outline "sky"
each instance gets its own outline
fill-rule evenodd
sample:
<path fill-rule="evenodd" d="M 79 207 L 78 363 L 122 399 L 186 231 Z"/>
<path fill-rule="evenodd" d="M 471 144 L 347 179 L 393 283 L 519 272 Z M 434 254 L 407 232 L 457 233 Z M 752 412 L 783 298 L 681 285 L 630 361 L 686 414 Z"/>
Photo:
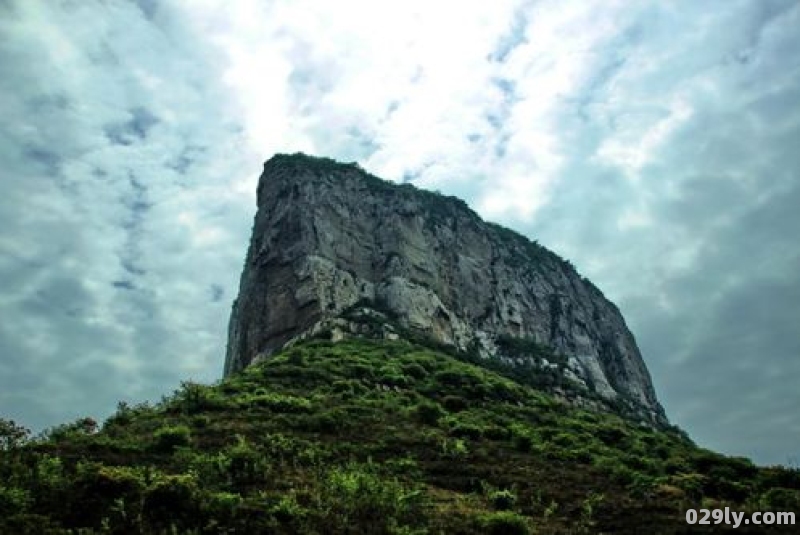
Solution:
<path fill-rule="evenodd" d="M 212 382 L 222 377 L 229 307 L 235 297 L 255 209 L 255 189 L 263 162 L 276 152 L 304 152 L 358 163 L 375 175 L 460 197 L 485 218 L 517 230 L 567 258 L 619 306 L 639 344 L 669 418 L 702 446 L 769 464 L 800 465 L 800 77 L 800 3 L 793 0 L 560 1 L 496 0 L 492 2 L 405 0 L 401 2 L 281 0 L 0 0 L 0 414 L 38 430 L 84 416 L 107 418 L 120 402 L 158 401 L 185 380 Z"/>

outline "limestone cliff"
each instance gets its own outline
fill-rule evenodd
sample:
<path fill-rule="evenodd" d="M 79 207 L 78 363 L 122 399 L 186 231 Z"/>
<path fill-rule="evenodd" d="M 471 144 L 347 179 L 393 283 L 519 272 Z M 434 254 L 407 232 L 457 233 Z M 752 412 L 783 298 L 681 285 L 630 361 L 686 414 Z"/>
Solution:
<path fill-rule="evenodd" d="M 458 199 L 386 182 L 366 173 L 357 166 L 298 154 L 277 155 L 266 162 L 258 187 L 258 209 L 240 285 L 230 322 L 225 374 L 233 373 L 296 339 L 313 335 L 339 337 L 363 333 L 389 337 L 414 333 L 471 354 L 563 379 L 548 383 L 557 394 L 583 404 L 624 404 L 643 420 L 658 424 L 667 422 L 634 339 L 617 308 L 599 290 L 554 253 L 505 228 L 485 222 Z"/>

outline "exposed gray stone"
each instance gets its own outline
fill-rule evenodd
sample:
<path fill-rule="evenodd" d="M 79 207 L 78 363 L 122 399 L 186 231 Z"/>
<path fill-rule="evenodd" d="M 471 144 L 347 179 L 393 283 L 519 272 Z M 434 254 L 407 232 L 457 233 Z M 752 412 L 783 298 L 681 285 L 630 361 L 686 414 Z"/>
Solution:
<path fill-rule="evenodd" d="M 355 165 L 301 155 L 277 155 L 266 162 L 258 187 L 258 209 L 237 299 L 231 315 L 225 374 L 231 374 L 272 353 L 292 341 L 329 332 L 333 340 L 360 333 L 360 327 L 342 316 L 358 305 L 368 305 L 365 309 L 386 312 L 398 325 L 464 351 L 475 351 L 484 357 L 514 360 L 498 351 L 497 337 L 508 336 L 535 340 L 567 358 L 563 375 L 607 400 L 626 399 L 639 408 L 644 421 L 667 423 L 634 339 L 617 308 L 567 262 L 546 249 L 507 229 L 485 222 L 458 199 L 385 182 L 366 173 Z M 381 336 L 394 339 L 400 335 L 387 323 Z M 556 364 L 542 361 L 541 366 L 552 367 Z"/>

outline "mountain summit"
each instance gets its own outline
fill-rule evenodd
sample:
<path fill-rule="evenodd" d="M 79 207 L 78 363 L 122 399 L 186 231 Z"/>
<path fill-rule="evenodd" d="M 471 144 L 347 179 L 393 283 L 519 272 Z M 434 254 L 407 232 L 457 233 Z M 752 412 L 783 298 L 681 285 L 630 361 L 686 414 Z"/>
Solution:
<path fill-rule="evenodd" d="M 30 431 L 0 416 L 0 534 L 28 535 L 111 534 L 429 535 L 636 534 L 715 533 L 729 527 L 739 533 L 764 533 L 759 516 L 770 533 L 796 533 L 796 514 L 800 512 L 800 470 L 780 467 L 761 468 L 746 459 L 720 455 L 695 445 L 684 432 L 666 422 L 632 337 L 615 307 L 563 260 L 513 232 L 482 221 L 459 200 L 377 180 L 356 166 L 298 154 L 269 159 L 259 187 L 255 229 L 231 323 L 225 379 L 209 386 L 188 381 L 157 403 L 121 404 L 103 424 L 85 417 L 30 438 Z"/>
<path fill-rule="evenodd" d="M 634 338 L 616 306 L 567 262 L 547 249 L 510 230 L 483 220 L 459 199 L 417 189 L 409 184 L 397 185 L 372 176 L 358 166 L 300 154 L 279 154 L 266 161 L 258 186 L 257 211 L 238 296 L 232 310 L 225 367 L 226 377 L 302 338 L 321 337 L 337 340 L 349 336 L 426 339 L 485 363 L 515 368 L 532 382 L 577 405 L 616 409 L 653 424 L 667 423 Z"/>

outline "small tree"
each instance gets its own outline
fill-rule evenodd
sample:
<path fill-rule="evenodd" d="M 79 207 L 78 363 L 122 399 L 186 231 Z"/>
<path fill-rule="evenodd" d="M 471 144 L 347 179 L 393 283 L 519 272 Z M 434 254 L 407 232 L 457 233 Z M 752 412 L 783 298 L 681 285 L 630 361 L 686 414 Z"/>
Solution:
<path fill-rule="evenodd" d="M 7 420 L 0 417 L 0 451 L 8 451 L 16 448 L 26 443 L 31 433 L 29 429 L 18 425 L 12 420 Z"/>

